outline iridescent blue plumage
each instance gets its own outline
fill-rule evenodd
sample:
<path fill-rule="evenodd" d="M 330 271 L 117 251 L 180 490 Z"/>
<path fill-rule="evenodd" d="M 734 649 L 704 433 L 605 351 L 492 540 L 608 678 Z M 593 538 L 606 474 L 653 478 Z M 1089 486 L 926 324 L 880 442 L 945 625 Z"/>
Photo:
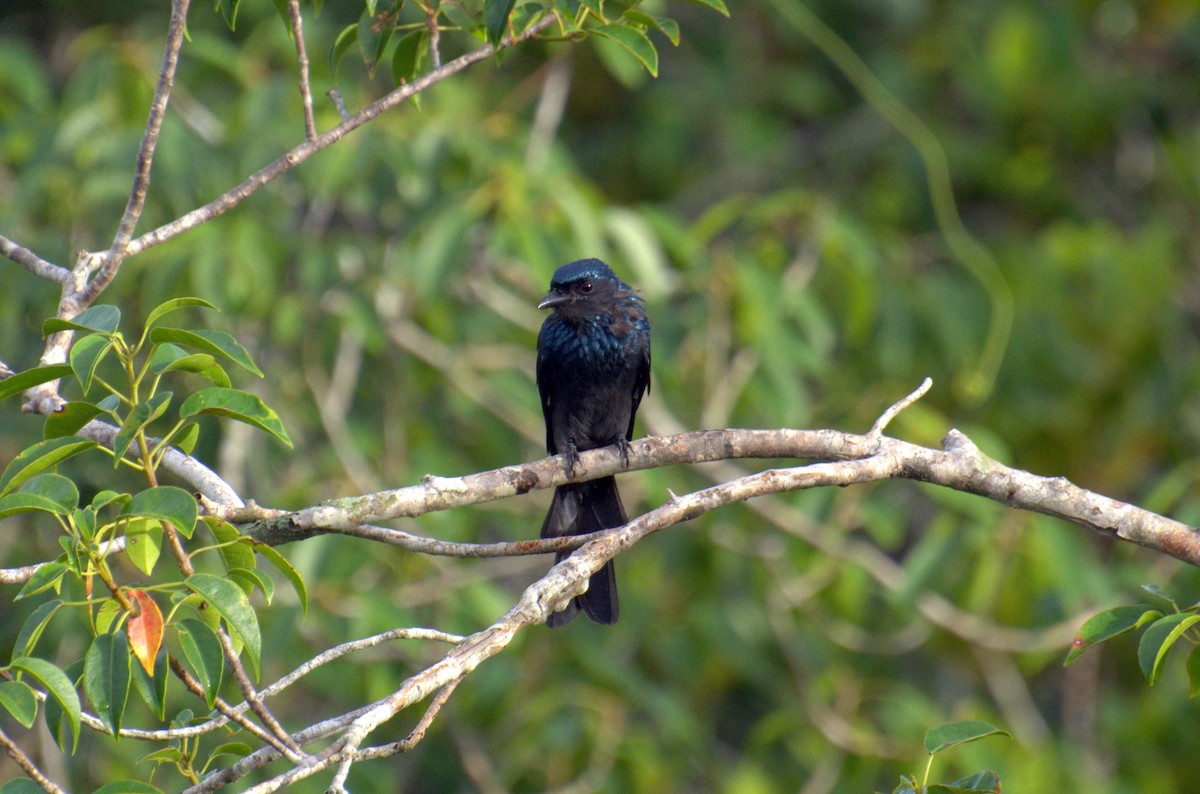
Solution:
<path fill-rule="evenodd" d="M 555 310 L 544 322 L 538 340 L 537 379 L 546 426 L 548 453 L 565 453 L 572 468 L 580 451 L 618 444 L 624 456 L 631 439 L 635 414 L 649 383 L 650 355 L 650 326 L 640 297 L 599 259 L 582 259 L 560 267 L 551 279 L 551 289 L 538 306 Z M 542 537 L 582 534 L 627 523 L 627 518 L 612 476 L 589 482 L 558 487 L 542 529 Z M 612 562 L 592 578 L 587 592 L 549 620 L 552 627 L 567 623 L 581 608 L 594 622 L 614 623 L 619 611 Z"/>

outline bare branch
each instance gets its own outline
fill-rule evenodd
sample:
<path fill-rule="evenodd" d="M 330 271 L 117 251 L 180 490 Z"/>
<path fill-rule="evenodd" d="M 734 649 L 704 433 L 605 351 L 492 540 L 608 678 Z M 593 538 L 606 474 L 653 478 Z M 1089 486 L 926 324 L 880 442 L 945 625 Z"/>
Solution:
<path fill-rule="evenodd" d="M 0 727 L 0 746 L 31 779 L 45 791 L 51 794 L 65 794 L 65 790 L 48 778 L 7 734 Z"/>
<path fill-rule="evenodd" d="M 0 253 L 6 257 L 21 265 L 36 276 L 65 286 L 71 282 L 72 276 L 69 270 L 40 258 L 30 250 L 19 245 L 7 237 L 0 235 Z"/>
<path fill-rule="evenodd" d="M 932 378 L 926 377 L 917 389 L 898 402 L 889 407 L 874 423 L 868 433 L 868 437 L 877 437 L 882 436 L 883 431 L 895 416 L 925 395 L 932 386 Z"/>
<path fill-rule="evenodd" d="M 100 269 L 92 279 L 80 297 L 83 306 L 90 304 L 111 282 L 128 253 L 127 247 L 144 207 L 150 184 L 150 173 L 156 147 L 172 89 L 180 51 L 186 30 L 186 19 L 190 0 L 174 0 L 161 70 L 138 154 L 132 190 L 126 208 L 111 246 Z"/>
<path fill-rule="evenodd" d="M 299 0 L 288 0 L 288 6 L 292 36 L 295 42 L 299 72 L 299 87 L 302 98 L 306 140 L 313 141 L 316 137 L 316 129 L 313 110 L 313 103 L 309 79 L 309 63 L 302 31 L 302 19 L 299 6 Z"/>

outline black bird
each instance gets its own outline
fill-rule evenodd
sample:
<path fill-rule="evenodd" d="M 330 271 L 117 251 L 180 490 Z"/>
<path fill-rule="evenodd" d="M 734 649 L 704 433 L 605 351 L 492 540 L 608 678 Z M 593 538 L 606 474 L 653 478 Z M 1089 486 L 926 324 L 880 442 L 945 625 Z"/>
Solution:
<path fill-rule="evenodd" d="M 583 259 L 564 265 L 553 274 L 550 291 L 537 306 L 554 309 L 543 324 L 538 337 L 537 378 L 546 428 L 546 444 L 549 455 L 565 453 L 569 469 L 574 470 L 579 452 L 617 444 L 626 463 L 636 411 L 650 383 L 650 325 L 640 297 L 599 259 Z M 541 529 L 542 538 L 584 534 L 623 525 L 628 519 L 612 475 L 589 482 L 559 486 Z M 610 625 L 618 620 L 618 597 L 613 564 L 611 560 L 591 578 L 588 590 L 547 621 L 552 628 L 567 624 L 581 609 L 593 622 Z M 559 553 L 558 562 L 570 553 Z"/>

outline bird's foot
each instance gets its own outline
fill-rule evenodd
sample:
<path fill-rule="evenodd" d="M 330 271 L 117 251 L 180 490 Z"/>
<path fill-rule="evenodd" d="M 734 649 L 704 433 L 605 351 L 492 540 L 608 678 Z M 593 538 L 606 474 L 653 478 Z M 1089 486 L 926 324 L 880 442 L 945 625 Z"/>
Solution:
<path fill-rule="evenodd" d="M 628 468 L 630 464 L 629 458 L 629 454 L 631 447 L 631 442 L 623 437 L 618 439 L 616 443 L 621 457 L 622 463 L 624 468 Z"/>
<path fill-rule="evenodd" d="M 580 461 L 579 452 L 573 439 L 569 439 L 563 452 L 565 459 L 565 466 L 568 476 L 573 476 Z"/>

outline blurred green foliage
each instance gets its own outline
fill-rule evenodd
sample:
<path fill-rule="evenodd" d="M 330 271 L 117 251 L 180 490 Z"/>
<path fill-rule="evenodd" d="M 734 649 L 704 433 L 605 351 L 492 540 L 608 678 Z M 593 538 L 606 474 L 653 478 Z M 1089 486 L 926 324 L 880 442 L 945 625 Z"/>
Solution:
<path fill-rule="evenodd" d="M 680 21 L 682 44 L 661 46 L 657 80 L 612 45 L 536 42 L 473 68 L 359 130 L 216 220 L 128 261 L 104 299 L 136 319 L 167 298 L 197 294 L 224 310 L 216 324 L 248 345 L 268 379 L 251 385 L 284 419 L 295 453 L 230 427 L 207 428 L 197 454 L 259 504 L 287 507 L 540 457 L 542 428 L 532 373 L 537 299 L 557 264 L 598 255 L 643 291 L 654 326 L 654 381 L 637 433 L 733 426 L 866 428 L 887 405 L 932 375 L 935 391 L 896 420 L 891 433 L 930 445 L 956 425 L 997 458 L 1198 524 L 1200 249 L 1200 11 L 1177 1 L 815 3 L 811 6 L 944 147 L 963 224 L 995 259 L 1015 300 L 1015 321 L 993 389 L 968 399 L 955 380 L 977 363 L 994 306 L 939 233 L 922 159 L 771 1 L 742 0 L 728 20 L 697 4 L 651 3 Z M 1200 769 L 1188 728 L 1197 717 L 1179 664 L 1148 689 L 1132 641 L 1116 640 L 1062 669 L 1065 648 L 1000 630 L 1048 628 L 1136 598 L 1142 581 L 1200 596 L 1195 570 L 1048 519 L 910 483 L 783 496 L 722 511 L 656 536 L 619 559 L 624 618 L 617 627 L 528 632 L 469 677 L 413 754 L 358 766 L 348 782 L 354 791 L 541 791 L 571 784 L 596 791 L 861 792 L 887 788 L 919 758 L 926 729 L 953 719 L 982 719 L 1010 730 L 1016 741 L 966 745 L 943 762 L 945 780 L 990 767 L 1011 791 L 1163 794 L 1191 791 Z M 124 207 L 168 18 L 161 3 L 8 0 L 0 23 L 0 233 L 67 267 L 76 249 L 106 248 Z M 292 44 L 271 3 L 243 2 L 233 33 L 209 6 L 194 7 L 140 233 L 213 199 L 303 139 Z M 332 535 L 282 548 L 307 580 L 312 603 L 304 623 L 283 589 L 263 620 L 263 680 L 272 680 L 333 643 L 406 624 L 469 632 L 497 617 L 546 560 L 445 561 Z M 383 696 L 441 649 L 397 644 L 318 671 L 274 706 L 286 726 Z M 305 21 L 319 130 L 340 121 L 325 93 L 335 87 L 353 112 L 392 87 L 346 60 L 333 79 L 325 55 L 362 8 L 328 1 Z M 0 263 L 0 358 L 17 370 L 34 365 L 58 291 L 7 260 Z M 426 516 L 404 528 L 458 541 L 533 537 L 549 495 Z M 133 762 L 151 746 L 85 733 L 63 779 L 79 789 L 147 771 Z M 627 507 L 640 510 L 739 470 L 716 465 L 624 475 Z M 52 528 L 7 520 L 0 535 L 0 565 L 24 565 L 58 553 Z M 40 436 L 40 422 L 18 416 L 10 400 L 0 437 L 0 463 Z M 0 647 L 9 648 L 31 605 L 2 587 Z M 64 622 L 41 641 L 67 669 L 87 646 Z M 980 618 L 938 627 L 926 617 L 933 594 Z M 571 79 L 559 126 L 553 119 L 555 77 Z M 71 473 L 95 489 L 111 475 L 103 464 Z M 408 713 L 373 739 L 403 738 L 418 716 Z"/>

